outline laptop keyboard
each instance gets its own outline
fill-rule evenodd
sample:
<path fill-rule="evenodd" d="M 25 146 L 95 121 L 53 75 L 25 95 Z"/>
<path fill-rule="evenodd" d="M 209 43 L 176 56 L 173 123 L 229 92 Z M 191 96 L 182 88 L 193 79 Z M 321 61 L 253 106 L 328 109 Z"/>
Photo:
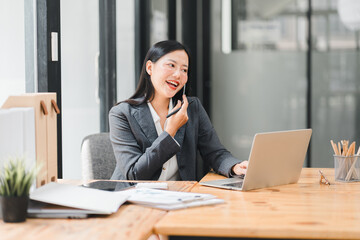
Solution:
<path fill-rule="evenodd" d="M 238 188 L 242 188 L 243 182 L 244 181 L 240 181 L 240 182 L 229 183 L 227 184 L 223 184 L 223 186 L 234 187 Z"/>

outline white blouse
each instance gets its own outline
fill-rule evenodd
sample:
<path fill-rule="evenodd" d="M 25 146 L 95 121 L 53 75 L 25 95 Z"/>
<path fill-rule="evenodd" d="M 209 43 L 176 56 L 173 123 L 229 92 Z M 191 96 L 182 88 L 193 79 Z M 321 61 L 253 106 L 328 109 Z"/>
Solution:
<path fill-rule="evenodd" d="M 180 176 L 179 174 L 177 160 L 176 155 L 172 156 L 168 161 L 163 164 L 162 171 L 158 180 L 161 181 L 175 181 L 180 180 Z M 147 102 L 154 122 L 158 136 L 164 131 L 161 126 L 160 119 L 160 118 L 153 107 L 150 102 Z M 173 106 L 172 100 L 171 99 L 169 102 L 169 109 L 168 113 L 172 112 Z M 167 123 L 166 119 L 164 126 L 165 127 Z M 179 145 L 176 141 L 175 139 L 173 140 Z"/>

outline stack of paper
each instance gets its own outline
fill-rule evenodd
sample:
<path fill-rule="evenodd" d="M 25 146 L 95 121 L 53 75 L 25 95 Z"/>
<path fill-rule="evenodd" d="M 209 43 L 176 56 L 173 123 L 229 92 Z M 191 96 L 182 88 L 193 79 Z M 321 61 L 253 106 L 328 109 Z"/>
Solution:
<path fill-rule="evenodd" d="M 78 186 L 51 182 L 33 191 L 30 195 L 31 203 L 28 209 L 28 216 L 32 217 L 51 218 L 84 218 L 91 214 L 111 214 L 117 211 L 120 206 L 126 201 L 133 203 L 155 208 L 166 210 L 172 210 L 198 206 L 209 205 L 224 203 L 224 200 L 218 199 L 213 195 L 209 194 L 192 193 L 144 188 L 135 188 L 127 190 L 114 192 L 106 191 Z"/>
<path fill-rule="evenodd" d="M 129 195 L 125 194 L 120 195 L 113 192 L 104 191 L 66 184 L 62 184 L 51 182 L 37 189 L 30 194 L 30 199 L 42 202 L 68 207 L 75 208 L 73 213 L 79 212 L 77 209 L 87 210 L 87 214 L 111 214 L 117 211 L 120 206 L 125 202 Z M 55 214 L 54 210 L 49 209 L 48 213 Z M 58 209 L 56 212 L 60 214 L 65 212 Z M 70 209 L 64 209 L 67 213 L 71 213 Z M 46 209 L 41 210 L 43 211 L 37 212 L 44 214 Z M 27 212 L 34 213 L 36 209 L 34 209 Z"/>
<path fill-rule="evenodd" d="M 35 125 L 34 108 L 12 108 L 10 109 L 0 109 L 0 171 L 3 166 L 5 162 L 7 162 L 9 158 L 24 157 L 29 168 L 36 164 L 35 159 Z"/>
<path fill-rule="evenodd" d="M 214 195 L 208 194 L 193 193 L 162 190 L 143 188 L 136 188 L 120 192 L 117 194 L 124 194 L 129 195 L 128 201 L 134 203 L 155 208 L 167 210 L 173 210 L 191 207 L 224 203 L 224 200 L 220 199 L 217 199 Z"/>

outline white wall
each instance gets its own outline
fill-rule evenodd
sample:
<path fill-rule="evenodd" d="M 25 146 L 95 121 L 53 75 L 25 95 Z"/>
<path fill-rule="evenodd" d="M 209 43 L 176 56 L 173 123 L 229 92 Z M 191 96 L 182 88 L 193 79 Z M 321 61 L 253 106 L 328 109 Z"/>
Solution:
<path fill-rule="evenodd" d="M 25 92 L 25 41 L 24 18 L 24 0 L 1 0 L 0 3 L 0 107 L 8 96 L 20 94 Z"/>

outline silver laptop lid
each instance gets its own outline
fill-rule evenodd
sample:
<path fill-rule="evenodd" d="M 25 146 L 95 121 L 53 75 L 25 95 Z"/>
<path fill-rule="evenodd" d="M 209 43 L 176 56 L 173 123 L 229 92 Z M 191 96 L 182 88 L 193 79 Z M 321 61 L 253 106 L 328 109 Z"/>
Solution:
<path fill-rule="evenodd" d="M 303 164 L 306 154 L 312 132 L 312 129 L 301 129 L 303 130 L 281 131 L 277 132 L 259 133 L 255 135 L 250 153 L 248 169 L 244 179 L 242 190 L 247 190 L 270 187 L 275 186 L 293 183 L 297 182 L 300 176 Z"/>

